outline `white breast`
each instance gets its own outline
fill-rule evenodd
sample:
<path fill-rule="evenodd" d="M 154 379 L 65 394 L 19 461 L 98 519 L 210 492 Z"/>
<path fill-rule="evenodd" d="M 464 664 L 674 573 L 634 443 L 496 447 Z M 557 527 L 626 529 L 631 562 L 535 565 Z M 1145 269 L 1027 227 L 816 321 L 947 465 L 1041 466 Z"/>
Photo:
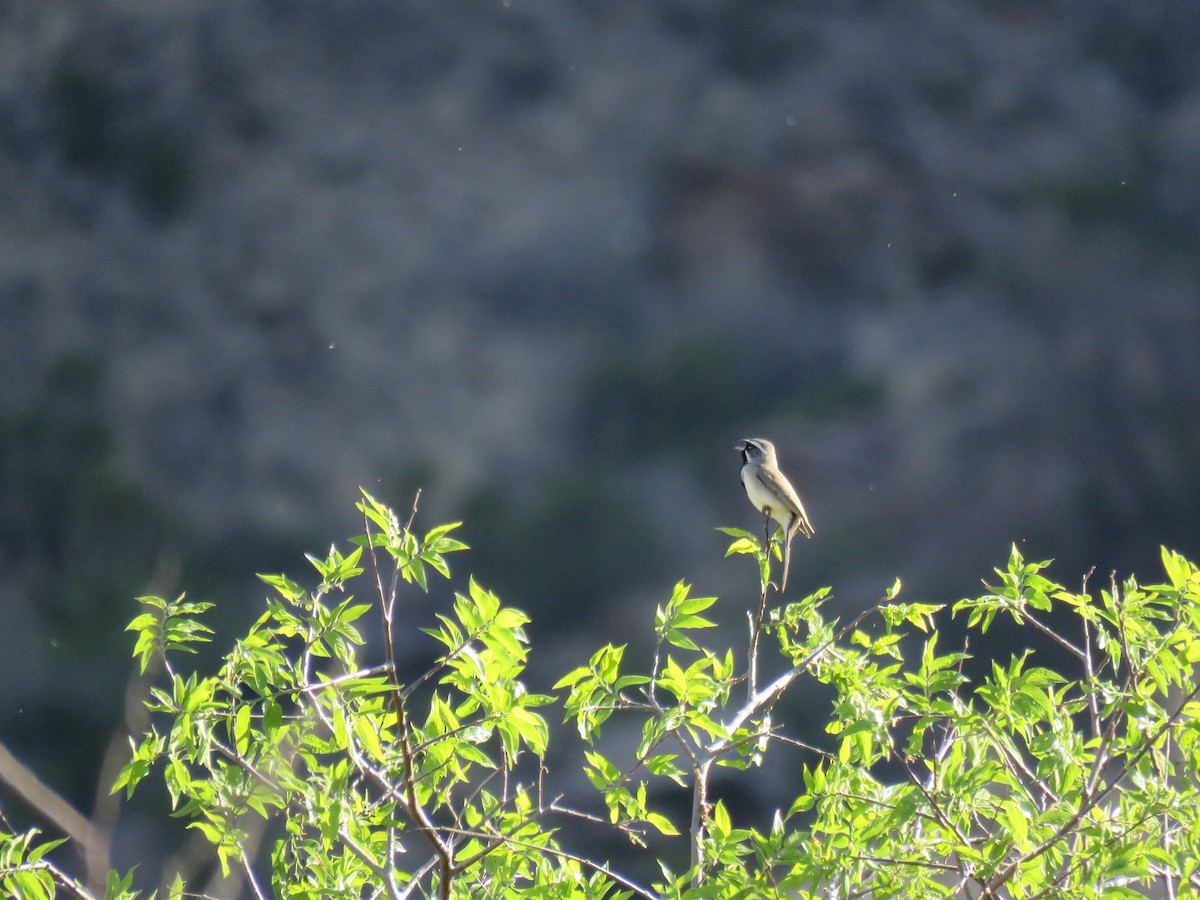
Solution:
<path fill-rule="evenodd" d="M 744 466 L 741 471 L 741 479 L 750 500 L 759 511 L 766 513 L 786 528 L 792 516 L 790 511 L 785 505 L 781 504 L 749 470 L 751 466 Z"/>

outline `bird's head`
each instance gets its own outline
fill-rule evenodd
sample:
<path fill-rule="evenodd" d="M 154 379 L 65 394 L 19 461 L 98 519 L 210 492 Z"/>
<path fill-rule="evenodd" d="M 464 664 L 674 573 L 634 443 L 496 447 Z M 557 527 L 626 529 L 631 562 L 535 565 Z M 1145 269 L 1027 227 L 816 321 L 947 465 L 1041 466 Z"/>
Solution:
<path fill-rule="evenodd" d="M 758 462 L 770 465 L 776 465 L 776 454 L 774 446 L 770 441 L 762 438 L 748 438 L 738 442 L 735 447 L 742 455 L 743 464 L 754 462 Z"/>

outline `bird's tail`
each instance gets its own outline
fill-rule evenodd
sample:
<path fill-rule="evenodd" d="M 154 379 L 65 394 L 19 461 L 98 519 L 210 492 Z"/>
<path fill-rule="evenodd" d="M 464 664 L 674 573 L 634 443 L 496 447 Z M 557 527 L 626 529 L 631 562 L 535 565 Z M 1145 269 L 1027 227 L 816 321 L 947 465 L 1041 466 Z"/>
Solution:
<path fill-rule="evenodd" d="M 794 531 L 786 531 L 783 559 L 783 567 L 780 590 L 781 593 L 786 590 L 788 575 L 790 564 L 790 550 Z"/>

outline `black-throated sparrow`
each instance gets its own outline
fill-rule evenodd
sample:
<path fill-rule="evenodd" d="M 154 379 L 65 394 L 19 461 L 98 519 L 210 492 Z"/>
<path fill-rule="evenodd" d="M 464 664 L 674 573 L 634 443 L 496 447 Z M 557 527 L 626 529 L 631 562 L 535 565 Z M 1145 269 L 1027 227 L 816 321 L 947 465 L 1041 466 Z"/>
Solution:
<path fill-rule="evenodd" d="M 785 535 L 782 576 L 780 590 L 785 590 L 789 570 L 791 541 L 797 531 L 811 538 L 814 530 L 796 490 L 779 469 L 774 445 L 766 439 L 752 438 L 740 441 L 735 447 L 742 455 L 741 481 L 752 504 L 765 515 L 765 528 L 769 528 L 769 520 L 773 519 L 783 527 Z"/>

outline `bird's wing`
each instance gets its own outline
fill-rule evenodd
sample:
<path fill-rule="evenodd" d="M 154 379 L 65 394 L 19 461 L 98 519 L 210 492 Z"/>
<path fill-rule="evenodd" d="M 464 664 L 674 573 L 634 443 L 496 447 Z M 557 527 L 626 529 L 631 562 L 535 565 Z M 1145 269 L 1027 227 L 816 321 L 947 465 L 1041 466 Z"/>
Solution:
<path fill-rule="evenodd" d="M 802 504 L 798 502 L 799 507 L 796 528 L 804 534 L 806 538 L 810 538 L 815 534 L 815 530 Z"/>
<path fill-rule="evenodd" d="M 755 475 L 767 490 L 785 500 L 790 505 L 792 513 L 796 515 L 795 525 L 807 537 L 811 537 L 815 532 L 799 497 L 793 486 L 779 470 L 761 465 Z"/>
<path fill-rule="evenodd" d="M 794 488 L 784 475 L 777 469 L 767 466 L 759 466 L 755 473 L 760 482 L 770 493 L 783 499 L 789 504 L 793 513 L 802 509 L 802 505 Z"/>

